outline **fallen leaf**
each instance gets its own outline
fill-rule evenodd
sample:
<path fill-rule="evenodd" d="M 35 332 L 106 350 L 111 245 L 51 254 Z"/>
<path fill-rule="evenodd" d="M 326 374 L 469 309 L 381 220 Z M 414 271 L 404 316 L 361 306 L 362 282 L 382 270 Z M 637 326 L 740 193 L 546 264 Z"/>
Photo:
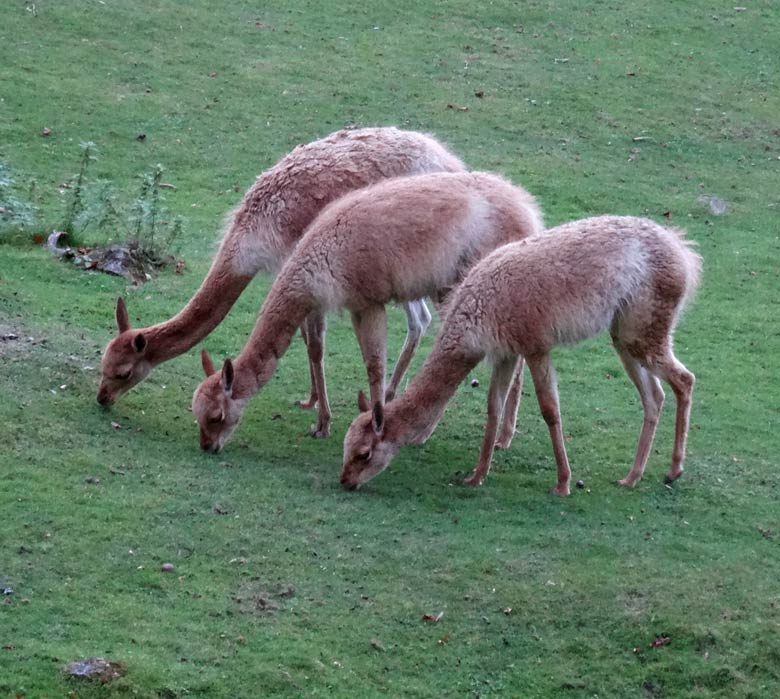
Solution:
<path fill-rule="evenodd" d="M 386 649 L 382 643 L 379 640 L 375 639 L 371 639 L 370 644 L 373 648 L 383 653 Z"/>
<path fill-rule="evenodd" d="M 485 94 L 484 90 L 479 90 L 474 93 L 476 97 L 481 98 L 483 98 Z"/>
<path fill-rule="evenodd" d="M 672 212 L 668 210 L 664 212 L 663 215 L 665 218 L 670 219 L 672 218 Z"/>
<path fill-rule="evenodd" d="M 47 127 L 43 127 L 41 134 L 42 136 L 47 137 L 51 135 L 51 129 Z"/>
<path fill-rule="evenodd" d="M 438 614 L 434 615 L 429 613 L 423 614 L 422 618 L 423 620 L 435 623 L 441 620 L 445 614 L 441 610 Z"/>
<path fill-rule="evenodd" d="M 656 648 L 661 647 L 667 645 L 671 643 L 671 638 L 667 636 L 663 635 L 655 638 L 653 642 L 650 645 L 651 648 Z"/>
<path fill-rule="evenodd" d="M 452 109 L 458 111 L 465 112 L 469 110 L 470 109 L 466 106 L 457 106 L 450 103 L 446 105 L 448 109 Z"/>
<path fill-rule="evenodd" d="M 115 429 L 121 429 L 121 425 L 117 422 L 113 421 L 111 421 L 111 427 Z"/>

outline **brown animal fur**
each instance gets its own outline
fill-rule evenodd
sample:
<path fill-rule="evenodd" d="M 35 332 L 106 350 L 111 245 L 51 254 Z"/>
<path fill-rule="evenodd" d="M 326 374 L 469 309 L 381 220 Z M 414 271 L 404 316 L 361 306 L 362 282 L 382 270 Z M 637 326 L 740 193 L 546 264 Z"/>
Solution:
<path fill-rule="evenodd" d="M 208 376 L 193 396 L 193 412 L 201 427 L 201 447 L 217 452 L 237 424 L 249 399 L 266 383 L 292 338 L 295 329 L 308 314 L 344 308 L 349 309 L 368 373 L 372 405 L 384 404 L 386 334 L 385 303 L 442 295 L 458 283 L 478 260 L 502 244 L 540 232 L 543 227 L 538 205 L 528 193 L 497 176 L 486 173 L 428 174 L 387 181 L 347 195 L 330 206 L 315 220 L 280 273 L 266 299 L 252 335 L 234 363 L 227 359 L 221 373 L 211 373 L 210 361 L 204 356 L 204 368 Z M 320 415 L 319 429 L 329 429 L 330 415 Z"/>
<path fill-rule="evenodd" d="M 154 366 L 187 351 L 212 331 L 225 316 L 256 273 L 262 271 L 275 274 L 289 255 L 308 225 L 327 204 L 348 192 L 391 177 L 441 171 L 461 171 L 465 169 L 461 161 L 430 136 L 389 127 L 341 131 L 307 145 L 300 145 L 273 167 L 259 176 L 230 217 L 221 246 L 203 283 L 185 307 L 174 318 L 150 327 L 131 330 L 124 301 L 118 299 L 116 312 L 119 335 L 106 346 L 102 362 L 102 379 L 97 395 L 98 402 L 106 406 L 145 378 Z M 323 316 L 315 315 L 302 321 L 301 329 L 308 348 L 312 389 L 309 400 L 300 402 L 302 407 L 313 407 L 318 400 L 317 383 L 324 394 L 322 360 L 325 326 Z M 419 338 L 420 328 L 410 322 L 408 344 Z M 427 311 L 419 301 L 410 311 L 425 318 Z"/>
<path fill-rule="evenodd" d="M 564 445 L 555 376 L 549 353 L 557 344 L 578 342 L 607 329 L 626 371 L 638 389 L 645 415 L 634 464 L 621 485 L 633 486 L 643 474 L 664 399 L 659 377 L 670 383 L 677 400 L 676 430 L 672 466 L 666 478 L 671 482 L 682 474 L 694 376 L 673 356 L 672 335 L 680 311 L 698 284 L 701 261 L 681 232 L 664 228 L 646 219 L 606 216 L 567 223 L 539 236 L 500 248 L 476 266 L 458 289 L 433 350 L 406 392 L 385 408 L 381 416 L 364 412 L 355 419 L 345 437 L 341 483 L 352 490 L 384 470 L 400 446 L 422 442 L 432 433 L 460 382 L 484 356 L 494 365 L 488 398 L 488 417 L 478 465 L 465 484 L 480 484 L 490 468 L 498 417 L 518 356 L 525 357 L 530 369 L 541 411 L 549 428 L 558 469 L 556 494 L 569 495 L 570 469 Z"/>

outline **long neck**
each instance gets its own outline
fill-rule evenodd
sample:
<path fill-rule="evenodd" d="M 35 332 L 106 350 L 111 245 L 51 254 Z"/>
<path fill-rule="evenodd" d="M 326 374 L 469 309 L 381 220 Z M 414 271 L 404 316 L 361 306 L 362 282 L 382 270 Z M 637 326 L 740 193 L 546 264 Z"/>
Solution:
<path fill-rule="evenodd" d="M 315 297 L 306 289 L 296 284 L 287 284 L 287 277 L 281 274 L 272 287 L 261 309 L 258 319 L 249 339 L 234 363 L 235 373 L 233 396 L 238 399 L 251 397 L 271 378 L 279 359 L 289 346 L 297 330 L 302 324 L 309 313 L 317 308 Z"/>
<path fill-rule="evenodd" d="M 434 430 L 443 415 L 446 405 L 455 393 L 460 384 L 483 357 L 481 353 L 469 352 L 456 345 L 444 346 L 440 337 L 424 364 L 407 389 L 386 407 L 386 429 L 389 433 L 388 437 L 399 446 L 419 443 L 427 439 Z"/>
<path fill-rule="evenodd" d="M 237 274 L 229 256 L 223 253 L 226 247 L 222 246 L 201 286 L 181 311 L 169 320 L 142 330 L 148 341 L 147 357 L 154 365 L 184 353 L 205 337 L 221 322 L 240 295 L 252 279 L 253 275 Z"/>

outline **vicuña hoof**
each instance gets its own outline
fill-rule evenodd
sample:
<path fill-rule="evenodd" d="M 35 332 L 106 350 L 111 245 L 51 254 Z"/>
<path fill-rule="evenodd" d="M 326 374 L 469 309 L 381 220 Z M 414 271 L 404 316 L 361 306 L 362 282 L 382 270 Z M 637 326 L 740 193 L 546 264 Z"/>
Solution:
<path fill-rule="evenodd" d="M 474 473 L 468 477 L 463 480 L 463 485 L 471 487 L 478 486 L 482 484 L 484 479 L 478 475 Z"/>
<path fill-rule="evenodd" d="M 667 485 L 672 483 L 676 480 L 682 475 L 683 472 L 682 469 L 676 473 L 671 471 L 665 475 L 664 482 Z"/>
<path fill-rule="evenodd" d="M 507 450 L 511 445 L 514 436 L 514 432 L 513 432 L 509 434 L 500 434 L 498 438 L 495 443 L 495 448 Z"/>
<path fill-rule="evenodd" d="M 617 481 L 617 485 L 627 488 L 633 488 L 636 484 L 637 481 L 632 479 L 625 478 Z"/>
<path fill-rule="evenodd" d="M 558 485 L 550 491 L 551 494 L 557 496 L 561 497 L 565 497 L 570 495 L 570 490 L 568 484 L 564 485 Z"/>
<path fill-rule="evenodd" d="M 330 437 L 330 423 L 323 425 L 312 425 L 310 429 L 310 436 L 322 439 Z"/>

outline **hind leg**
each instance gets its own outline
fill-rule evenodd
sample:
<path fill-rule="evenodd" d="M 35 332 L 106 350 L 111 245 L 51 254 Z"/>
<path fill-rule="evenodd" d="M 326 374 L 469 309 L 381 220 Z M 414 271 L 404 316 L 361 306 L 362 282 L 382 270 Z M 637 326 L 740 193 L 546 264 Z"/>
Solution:
<path fill-rule="evenodd" d="M 390 402 L 395 396 L 399 385 L 418 347 L 421 338 L 430 324 L 432 318 L 424 300 L 420 299 L 403 304 L 407 317 L 407 334 L 404 345 L 393 372 L 390 383 L 385 395 L 385 402 Z"/>
<path fill-rule="evenodd" d="M 644 418 L 634 462 L 626 477 L 617 482 L 623 486 L 632 487 L 642 478 L 647 462 L 664 401 L 664 393 L 657 378 L 641 365 L 639 361 L 628 352 L 618 339 L 613 338 L 613 343 L 627 374 L 638 390 L 644 413 Z"/>
<path fill-rule="evenodd" d="M 496 444 L 496 448 L 503 449 L 508 449 L 511 444 L 516 428 L 517 415 L 521 398 L 523 379 L 524 361 L 523 357 L 518 357 L 514 371 L 514 376 L 504 404 L 501 428 Z"/>
<path fill-rule="evenodd" d="M 672 466 L 665 479 L 668 484 L 676 479 L 683 473 L 683 462 L 685 457 L 686 445 L 695 376 L 675 357 L 669 343 L 658 357 L 651 357 L 647 367 L 651 372 L 665 381 L 671 386 L 676 398 L 675 438 L 672 458 Z"/>

